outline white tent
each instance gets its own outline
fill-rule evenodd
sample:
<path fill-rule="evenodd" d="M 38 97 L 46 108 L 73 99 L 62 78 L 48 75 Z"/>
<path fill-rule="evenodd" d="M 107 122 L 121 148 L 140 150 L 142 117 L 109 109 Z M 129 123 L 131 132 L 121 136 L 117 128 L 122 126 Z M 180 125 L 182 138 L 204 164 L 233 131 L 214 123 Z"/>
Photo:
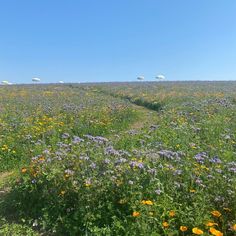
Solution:
<path fill-rule="evenodd" d="M 159 80 L 161 80 L 165 79 L 165 76 L 163 75 L 157 75 L 155 78 Z"/>
<path fill-rule="evenodd" d="M 137 80 L 141 80 L 139 81 L 144 80 L 144 76 L 141 76 L 137 77 Z"/>
<path fill-rule="evenodd" d="M 40 82 L 40 79 L 36 77 L 35 77 L 31 79 L 33 80 L 31 81 L 36 82 Z"/>
<path fill-rule="evenodd" d="M 65 82 L 63 81 L 59 81 L 60 84 L 63 84 Z"/>
<path fill-rule="evenodd" d="M 1 82 L 1 83 L 5 85 L 9 85 L 9 82 L 5 80 Z"/>

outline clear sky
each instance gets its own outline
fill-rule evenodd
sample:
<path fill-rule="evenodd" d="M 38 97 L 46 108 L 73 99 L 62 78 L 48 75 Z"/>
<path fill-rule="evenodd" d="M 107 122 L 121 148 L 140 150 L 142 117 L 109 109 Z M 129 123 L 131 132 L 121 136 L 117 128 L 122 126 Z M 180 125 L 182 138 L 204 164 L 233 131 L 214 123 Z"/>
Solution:
<path fill-rule="evenodd" d="M 164 74 L 168 80 L 236 80 L 236 0 L 36 0 L 0 0 L 0 80 L 6 80 L 17 83 L 24 83 L 31 82 L 31 77 L 40 77 L 43 82 L 56 82 L 62 79 L 66 82 L 103 81 L 129 81 L 136 80 L 137 76 L 142 75 L 148 80 L 152 80 L 156 74 Z"/>

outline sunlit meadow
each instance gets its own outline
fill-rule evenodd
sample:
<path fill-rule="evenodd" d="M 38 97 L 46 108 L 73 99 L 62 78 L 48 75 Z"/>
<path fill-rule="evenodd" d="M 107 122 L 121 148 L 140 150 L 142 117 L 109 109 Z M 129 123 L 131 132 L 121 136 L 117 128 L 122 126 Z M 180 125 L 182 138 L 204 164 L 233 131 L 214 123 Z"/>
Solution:
<path fill-rule="evenodd" d="M 0 86 L 0 235 L 140 235 L 147 236 L 170 235 L 200 235 L 233 236 L 236 232 L 236 82 L 140 82 L 134 83 L 76 84 L 54 85 Z"/>

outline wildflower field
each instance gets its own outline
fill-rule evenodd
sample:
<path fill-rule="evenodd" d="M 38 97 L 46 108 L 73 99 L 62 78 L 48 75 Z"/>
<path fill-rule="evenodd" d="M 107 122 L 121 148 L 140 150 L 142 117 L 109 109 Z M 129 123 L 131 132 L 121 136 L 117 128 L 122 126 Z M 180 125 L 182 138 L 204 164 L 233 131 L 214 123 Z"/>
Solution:
<path fill-rule="evenodd" d="M 16 85 L 0 87 L 0 235 L 59 235 L 149 236 L 202 235 L 231 236 L 236 235 L 236 82 L 140 82 L 134 83 L 69 84 L 41 85 Z"/>

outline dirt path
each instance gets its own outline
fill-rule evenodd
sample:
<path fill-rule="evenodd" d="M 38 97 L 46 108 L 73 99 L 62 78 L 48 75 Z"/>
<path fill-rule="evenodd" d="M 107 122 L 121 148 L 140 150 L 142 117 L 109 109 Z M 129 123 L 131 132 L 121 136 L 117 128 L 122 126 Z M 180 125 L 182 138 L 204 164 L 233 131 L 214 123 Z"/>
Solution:
<path fill-rule="evenodd" d="M 0 198 L 10 190 L 9 185 L 9 183 L 14 176 L 14 172 L 13 171 L 11 172 L 6 172 L 0 173 Z"/>
<path fill-rule="evenodd" d="M 141 106 L 136 105 L 132 105 L 134 106 L 136 110 L 138 110 L 140 114 L 140 118 L 138 120 L 131 124 L 130 129 L 140 130 L 146 127 L 148 127 L 152 125 L 155 121 L 157 117 L 157 113 L 159 112 L 153 111 L 151 110 Z"/>

